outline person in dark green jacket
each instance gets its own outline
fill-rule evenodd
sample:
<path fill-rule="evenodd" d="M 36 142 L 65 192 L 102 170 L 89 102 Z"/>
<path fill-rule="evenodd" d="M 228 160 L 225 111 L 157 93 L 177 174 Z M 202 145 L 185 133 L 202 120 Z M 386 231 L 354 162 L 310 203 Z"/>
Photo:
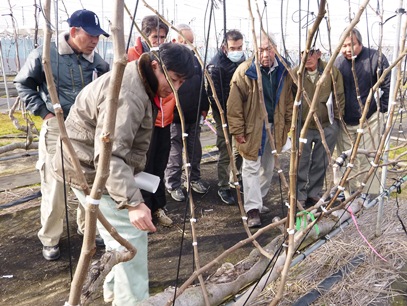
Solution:
<path fill-rule="evenodd" d="M 46 260 L 57 260 L 60 256 L 59 241 L 63 231 L 63 220 L 65 212 L 64 185 L 53 178 L 50 173 L 52 156 L 54 156 L 57 138 L 59 134 L 59 129 L 52 102 L 49 95 L 42 60 L 43 46 L 31 52 L 26 61 L 14 80 L 15 86 L 21 99 L 25 104 L 28 111 L 43 119 L 39 141 L 39 158 L 36 167 L 40 172 L 42 197 L 41 204 L 41 227 L 38 236 L 43 245 L 42 254 Z M 105 31 L 100 28 L 100 23 L 96 14 L 87 10 L 80 10 L 73 13 L 68 20 L 70 31 L 58 35 L 58 46 L 52 43 L 50 51 L 51 68 L 57 90 L 60 105 L 66 118 L 80 91 L 95 79 L 109 70 L 109 65 L 94 50 L 98 44 L 100 35 L 109 36 Z M 83 235 L 84 225 L 84 211 L 80 204 L 78 210 L 78 233 Z M 103 245 L 103 240 L 98 236 L 96 241 L 97 245 Z"/>

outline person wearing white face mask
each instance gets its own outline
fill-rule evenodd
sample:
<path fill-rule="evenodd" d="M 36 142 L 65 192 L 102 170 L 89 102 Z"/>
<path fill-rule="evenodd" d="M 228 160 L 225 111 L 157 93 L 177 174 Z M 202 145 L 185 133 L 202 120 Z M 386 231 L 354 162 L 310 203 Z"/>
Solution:
<path fill-rule="evenodd" d="M 217 96 L 224 112 L 226 118 L 227 111 L 226 104 L 229 95 L 230 87 L 230 82 L 235 71 L 240 64 L 246 60 L 243 50 L 243 35 L 237 30 L 231 30 L 225 33 L 225 39 L 220 49 L 207 66 L 208 71 L 213 81 Z M 219 150 L 218 169 L 218 187 L 219 185 L 218 195 L 223 202 L 229 205 L 232 205 L 236 202 L 230 190 L 230 181 L 231 174 L 230 159 L 228 153 L 224 136 L 220 113 L 209 88 L 208 92 L 214 119 L 216 123 L 217 137 L 216 144 Z M 233 153 L 237 168 L 239 171 L 242 160 L 233 144 Z M 233 143 L 230 136 L 229 141 Z"/>
<path fill-rule="evenodd" d="M 241 61 L 244 56 L 244 54 L 243 50 L 235 50 L 237 51 L 232 51 L 228 52 L 227 56 L 232 62 L 237 63 Z"/>

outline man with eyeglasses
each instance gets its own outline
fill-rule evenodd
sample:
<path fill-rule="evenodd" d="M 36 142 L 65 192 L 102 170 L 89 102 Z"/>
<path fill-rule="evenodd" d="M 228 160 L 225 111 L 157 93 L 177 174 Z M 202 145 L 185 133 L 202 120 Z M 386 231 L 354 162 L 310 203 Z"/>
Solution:
<path fill-rule="evenodd" d="M 323 144 L 321 135 L 314 118 L 312 118 L 306 135 L 306 141 L 303 145 L 302 153 L 299 159 L 297 182 L 297 199 L 302 205 L 309 206 L 315 205 L 320 199 L 319 194 L 323 187 L 324 179 L 327 167 L 330 161 Z M 316 115 L 323 129 L 326 142 L 331 154 L 335 146 L 339 129 L 339 125 L 340 113 L 343 113 L 345 101 L 342 75 L 335 66 L 332 69 L 332 79 L 329 75 L 328 78 L 321 86 L 317 99 Z M 327 64 L 325 61 L 321 60 L 321 51 L 316 47 L 312 47 L 308 54 L 307 60 L 305 64 L 305 68 L 303 82 L 303 89 L 309 98 L 309 101 L 312 102 L 317 87 L 317 83 Z M 303 125 L 310 110 L 310 106 L 303 97 L 302 104 L 301 124 Z M 294 75 L 297 75 L 299 66 L 294 69 Z"/>
<path fill-rule="evenodd" d="M 42 63 L 42 53 L 43 47 L 39 47 L 31 52 L 26 61 L 14 80 L 15 86 L 21 99 L 25 104 L 27 109 L 37 116 L 41 116 L 43 120 L 39 140 L 39 157 L 36 167 L 40 172 L 42 197 L 41 204 L 41 226 L 38 236 L 43 245 L 42 255 L 47 260 L 57 260 L 60 256 L 59 241 L 63 232 L 63 220 L 65 212 L 64 185 L 53 178 L 51 174 L 51 161 L 54 156 L 59 129 L 52 102 L 49 95 Z M 99 35 L 110 36 L 100 26 L 99 19 L 96 14 L 88 10 L 78 10 L 73 13 L 67 21 L 70 27 L 69 32 L 61 33 L 58 37 L 58 46 L 51 44 L 50 53 L 51 69 L 57 89 L 59 102 L 64 112 L 64 117 L 67 117 L 76 97 L 85 86 L 109 70 L 109 65 L 94 51 L 99 41 Z M 85 223 L 83 207 L 79 204 L 77 220 L 79 234 L 83 235 Z M 105 245 L 101 237 L 97 235 L 96 243 L 101 246 Z"/>
<path fill-rule="evenodd" d="M 242 173 L 244 192 L 244 207 L 248 218 L 247 223 L 250 228 L 261 226 L 260 214 L 268 212 L 268 208 L 263 205 L 263 199 L 268 193 L 274 171 L 274 158 L 269 139 L 265 127 L 265 116 L 267 116 L 274 138 L 277 152 L 281 152 L 282 147 L 286 142 L 291 123 L 293 102 L 292 80 L 287 70 L 275 53 L 276 44 L 270 35 L 263 32 L 258 40 L 259 46 L 259 60 L 263 89 L 263 95 L 267 113 L 265 115 L 261 108 L 258 84 L 258 77 L 254 59 L 250 59 L 241 64 L 233 75 L 229 97 L 227 103 L 229 127 L 231 135 L 236 139 L 238 151 L 243 158 Z"/>

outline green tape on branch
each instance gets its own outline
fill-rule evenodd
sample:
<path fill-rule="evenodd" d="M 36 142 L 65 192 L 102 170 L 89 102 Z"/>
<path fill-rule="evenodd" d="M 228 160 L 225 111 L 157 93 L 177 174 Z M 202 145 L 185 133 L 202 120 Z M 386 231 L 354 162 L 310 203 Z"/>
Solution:
<path fill-rule="evenodd" d="M 302 211 L 298 213 L 296 219 L 296 230 L 298 231 L 302 229 L 306 229 L 307 225 L 307 216 L 309 216 L 311 220 L 311 221 L 315 221 L 315 217 L 313 214 L 313 213 L 306 211 Z M 317 236 L 320 233 L 319 228 L 317 224 L 315 224 L 314 226 Z"/>

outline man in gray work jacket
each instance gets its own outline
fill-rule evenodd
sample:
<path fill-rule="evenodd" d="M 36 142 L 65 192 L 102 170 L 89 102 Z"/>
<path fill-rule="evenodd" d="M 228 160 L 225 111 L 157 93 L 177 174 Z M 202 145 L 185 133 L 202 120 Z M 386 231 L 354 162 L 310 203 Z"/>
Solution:
<path fill-rule="evenodd" d="M 49 96 L 46 80 L 42 63 L 42 47 L 32 51 L 14 81 L 16 87 L 20 97 L 30 112 L 37 116 L 41 116 L 43 120 L 39 140 L 39 159 L 36 167 L 40 171 L 42 199 L 41 204 L 41 227 L 38 236 L 43 245 L 42 254 L 46 260 L 57 260 L 60 256 L 59 241 L 63 231 L 64 203 L 64 185 L 53 178 L 50 173 L 52 156 L 54 156 L 59 129 L 53 106 Z M 51 67 L 60 103 L 66 118 L 79 92 L 88 84 L 96 78 L 109 70 L 109 65 L 94 50 L 98 43 L 100 35 L 109 36 L 100 26 L 99 20 L 96 14 L 87 10 L 78 10 L 72 14 L 68 21 L 70 28 L 69 32 L 62 33 L 58 37 L 58 46 L 51 45 L 50 55 Z M 83 234 L 84 224 L 84 214 L 78 208 L 78 233 Z M 104 241 L 98 236 L 96 242 L 100 245 Z"/>

